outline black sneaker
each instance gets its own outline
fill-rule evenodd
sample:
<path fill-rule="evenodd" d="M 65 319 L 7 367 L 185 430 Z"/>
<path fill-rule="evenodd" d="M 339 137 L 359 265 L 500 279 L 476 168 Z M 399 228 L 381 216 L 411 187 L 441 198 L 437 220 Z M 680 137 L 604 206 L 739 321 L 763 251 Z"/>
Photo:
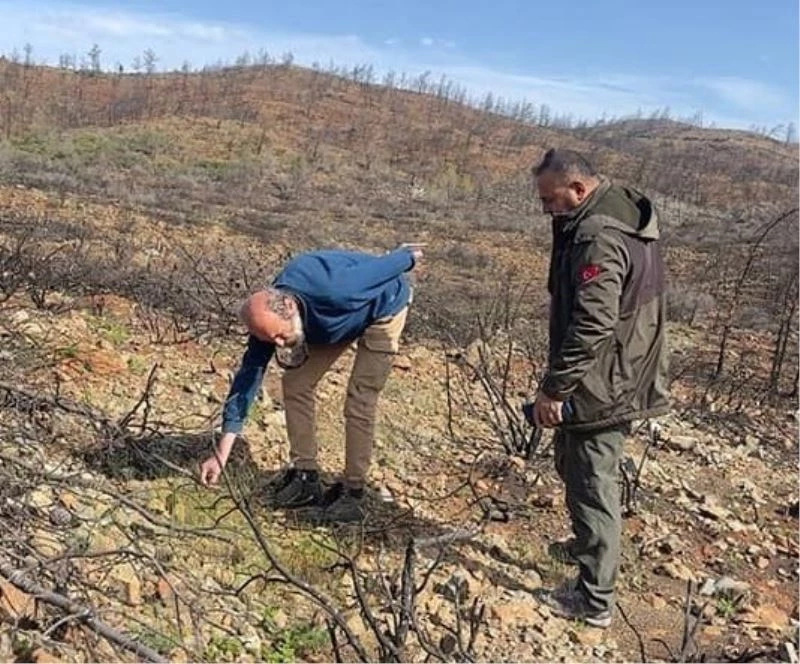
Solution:
<path fill-rule="evenodd" d="M 318 504 L 322 496 L 322 486 L 320 482 L 318 470 L 304 470 L 291 468 L 281 480 L 282 486 L 276 490 L 273 501 L 276 508 L 288 509 L 306 507 Z"/>
<path fill-rule="evenodd" d="M 580 575 L 575 576 L 567 579 L 551 591 L 551 595 L 558 598 L 562 598 L 580 591 Z"/>
<path fill-rule="evenodd" d="M 551 593 L 545 597 L 545 602 L 554 614 L 567 619 L 580 620 L 594 627 L 607 628 L 611 625 L 612 617 L 610 610 L 597 610 L 590 608 L 582 592 L 576 589 L 570 593 Z"/>
<path fill-rule="evenodd" d="M 273 499 L 275 494 L 284 488 L 293 479 L 297 472 L 296 468 L 289 466 L 280 470 L 267 480 L 264 489 Z"/>
<path fill-rule="evenodd" d="M 319 511 L 314 516 L 314 520 L 320 523 L 337 523 L 358 522 L 363 520 L 365 515 L 365 493 L 363 488 L 355 489 L 346 487 L 341 483 L 336 483 L 327 490 L 320 501 Z"/>

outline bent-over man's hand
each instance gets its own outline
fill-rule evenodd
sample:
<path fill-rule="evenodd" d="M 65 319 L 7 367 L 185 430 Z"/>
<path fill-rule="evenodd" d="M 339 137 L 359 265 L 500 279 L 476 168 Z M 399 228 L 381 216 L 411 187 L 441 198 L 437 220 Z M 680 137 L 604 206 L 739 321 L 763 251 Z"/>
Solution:
<path fill-rule="evenodd" d="M 200 464 L 200 482 L 205 486 L 212 486 L 216 485 L 228 459 L 237 436 L 236 433 L 231 432 L 224 433 L 217 446 L 216 452 Z"/>
<path fill-rule="evenodd" d="M 205 486 L 213 486 L 217 485 L 224 465 L 215 454 L 200 464 L 200 482 Z"/>
<path fill-rule="evenodd" d="M 404 243 L 400 245 L 400 248 L 408 249 L 411 253 L 414 259 L 415 263 L 423 257 L 423 247 L 427 246 L 427 243 Z"/>
<path fill-rule="evenodd" d="M 562 422 L 562 410 L 563 402 L 552 399 L 545 394 L 540 392 L 537 397 L 534 407 L 534 417 L 536 426 L 546 428 L 551 428 L 559 426 Z"/>

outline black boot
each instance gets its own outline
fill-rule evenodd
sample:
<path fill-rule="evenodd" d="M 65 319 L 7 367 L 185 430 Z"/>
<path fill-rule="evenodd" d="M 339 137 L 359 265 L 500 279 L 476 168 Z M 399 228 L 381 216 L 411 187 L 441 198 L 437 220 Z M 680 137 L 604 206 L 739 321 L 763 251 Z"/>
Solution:
<path fill-rule="evenodd" d="M 289 509 L 313 506 L 319 503 L 322 496 L 322 486 L 320 482 L 318 470 L 305 470 L 292 468 L 288 470 L 282 482 L 282 486 L 277 489 L 274 496 L 274 504 L 275 508 Z"/>
<path fill-rule="evenodd" d="M 358 522 L 363 520 L 365 515 L 365 493 L 363 488 L 356 489 L 347 487 L 341 483 L 336 483 L 323 495 L 318 512 L 314 516 L 314 520 L 320 523 L 337 523 Z"/>

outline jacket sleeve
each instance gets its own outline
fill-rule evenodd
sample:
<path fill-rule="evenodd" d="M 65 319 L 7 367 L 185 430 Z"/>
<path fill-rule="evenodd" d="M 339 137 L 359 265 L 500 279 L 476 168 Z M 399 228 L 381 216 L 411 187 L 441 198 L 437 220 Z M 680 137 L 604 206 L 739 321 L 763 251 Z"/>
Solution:
<path fill-rule="evenodd" d="M 223 420 L 222 429 L 223 433 L 240 433 L 250 407 L 262 383 L 266 367 L 274 352 L 274 345 L 262 341 L 250 334 L 248 341 L 248 345 L 236 374 L 234 378 L 223 408 Z"/>
<path fill-rule="evenodd" d="M 599 352 L 613 333 L 619 318 L 620 303 L 624 281 L 628 271 L 629 259 L 624 243 L 609 233 L 601 233 L 590 241 L 576 245 L 576 273 L 572 275 L 574 292 L 573 304 L 568 329 L 560 348 L 556 349 L 541 390 L 551 398 L 562 402 L 569 397 L 595 362 Z"/>

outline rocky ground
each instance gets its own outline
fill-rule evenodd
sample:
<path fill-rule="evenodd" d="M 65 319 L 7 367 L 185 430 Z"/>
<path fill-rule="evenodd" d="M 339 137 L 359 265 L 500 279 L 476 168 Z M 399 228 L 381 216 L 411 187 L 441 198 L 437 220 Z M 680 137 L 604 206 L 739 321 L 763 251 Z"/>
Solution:
<path fill-rule="evenodd" d="M 541 325 L 523 322 L 524 343 L 501 335 L 466 348 L 427 340 L 421 305 L 410 322 L 411 333 L 381 400 L 368 518 L 361 528 L 322 528 L 268 507 L 266 484 L 288 459 L 278 371 L 271 369 L 220 490 L 199 487 L 195 467 L 211 448 L 221 405 L 243 348 L 243 332 L 230 324 L 235 295 L 266 276 L 244 268 L 268 266 L 286 250 L 283 243 L 260 244 L 217 223 L 201 228 L 172 224 L 106 203 L 15 187 L 0 187 L 2 247 L 0 253 L 0 567 L 0 657 L 4 660 L 126 661 L 163 658 L 179 661 L 331 661 L 330 619 L 342 646 L 342 659 L 584 661 L 793 660 L 797 647 L 797 412 L 705 388 L 696 366 L 705 338 L 700 328 L 674 324 L 670 333 L 677 373 L 674 414 L 660 422 L 658 439 L 644 422 L 630 441 L 626 509 L 619 608 L 611 629 L 599 631 L 553 617 L 538 599 L 540 591 L 562 581 L 572 570 L 548 561 L 546 545 L 568 533 L 561 485 L 554 474 L 548 436 L 529 461 L 508 453 L 502 442 L 527 436 L 516 415 L 497 414 L 487 400 L 487 386 L 502 389 L 513 414 L 531 387 L 535 364 L 529 348 L 541 345 Z M 455 230 L 432 245 L 429 271 L 418 276 L 420 306 L 429 293 L 466 292 L 475 274 L 452 269 L 457 259 L 485 275 L 492 264 L 543 275 L 547 256 L 500 233 L 474 232 L 466 255 Z M 319 430 L 324 468 L 332 474 L 342 467 L 342 406 L 350 356 L 345 356 L 319 386 Z M 487 313 L 488 320 L 503 320 L 502 306 Z"/>
<path fill-rule="evenodd" d="M 221 490 L 203 489 L 195 480 L 196 463 L 208 452 L 216 416 L 242 349 L 240 336 L 170 345 L 146 344 L 133 301 L 108 297 L 101 312 L 64 295 L 62 313 L 9 300 L 0 328 L 4 344 L 0 362 L 25 369 L 0 385 L 0 460 L 4 563 L 24 580 L 75 602 L 69 611 L 32 596 L 6 578 L 0 581 L 0 656 L 5 660 L 119 661 L 141 658 L 82 624 L 84 608 L 119 633 L 172 660 L 331 660 L 324 604 L 333 609 L 371 660 L 383 652 L 374 632 L 358 611 L 360 594 L 380 623 L 402 613 L 401 573 L 413 540 L 417 630 L 406 637 L 403 659 L 424 659 L 423 645 L 446 657 L 497 661 L 786 660 L 796 658 L 798 557 L 795 413 L 770 410 L 740 414 L 680 408 L 684 386 L 676 384 L 676 413 L 661 422 L 658 439 L 643 425 L 630 442 L 631 476 L 640 478 L 625 524 L 619 609 L 610 630 L 597 630 L 553 617 L 536 595 L 566 577 L 571 570 L 546 559 L 546 544 L 568 533 L 562 490 L 553 470 L 547 439 L 529 462 L 505 453 L 484 416 L 480 385 L 457 360 L 457 353 L 422 343 L 406 346 L 382 400 L 368 517 L 362 528 L 319 528 L 265 505 L 265 483 L 287 458 L 278 372 L 272 370 Z M 344 357 L 319 387 L 319 422 L 323 467 L 334 473 L 342 465 L 342 401 L 350 357 Z"/>
<path fill-rule="evenodd" d="M 0 661 L 332 661 L 417 661 L 797 661 L 798 492 L 796 396 L 762 404 L 765 384 L 790 392 L 790 366 L 769 383 L 773 351 L 794 352 L 794 336 L 775 337 L 775 329 L 796 324 L 791 310 L 797 219 L 790 214 L 755 259 L 759 270 L 741 279 L 747 239 L 796 204 L 797 159 L 792 147 L 740 133 L 699 130 L 669 122 L 626 127 L 616 123 L 571 132 L 519 123 L 422 94 L 402 93 L 290 67 L 170 77 L 103 77 L 0 62 L 13 114 L 0 148 Z M 550 226 L 530 192 L 529 168 L 552 144 L 582 150 L 607 174 L 653 193 L 660 211 L 670 286 L 675 411 L 654 428 L 643 422 L 631 439 L 625 469 L 625 523 L 618 613 L 605 632 L 553 617 L 538 598 L 572 571 L 547 559 L 546 544 L 568 533 L 562 488 L 553 471 L 549 435 L 527 460 L 512 451 L 530 433 L 520 425 L 518 406 L 534 387 L 546 343 L 545 284 Z M 236 302 L 299 248 L 337 246 L 380 252 L 407 240 L 427 242 L 405 346 L 381 401 L 368 516 L 362 527 L 320 528 L 299 515 L 270 509 L 268 484 L 288 455 L 278 371 L 271 370 L 219 490 L 199 487 L 195 469 L 212 447 L 224 398 L 245 339 L 235 323 Z M 346 356 L 320 384 L 318 413 L 323 466 L 332 475 L 342 467 L 342 405 L 350 358 Z M 730 323 L 724 380 L 708 383 L 720 328 Z"/>

